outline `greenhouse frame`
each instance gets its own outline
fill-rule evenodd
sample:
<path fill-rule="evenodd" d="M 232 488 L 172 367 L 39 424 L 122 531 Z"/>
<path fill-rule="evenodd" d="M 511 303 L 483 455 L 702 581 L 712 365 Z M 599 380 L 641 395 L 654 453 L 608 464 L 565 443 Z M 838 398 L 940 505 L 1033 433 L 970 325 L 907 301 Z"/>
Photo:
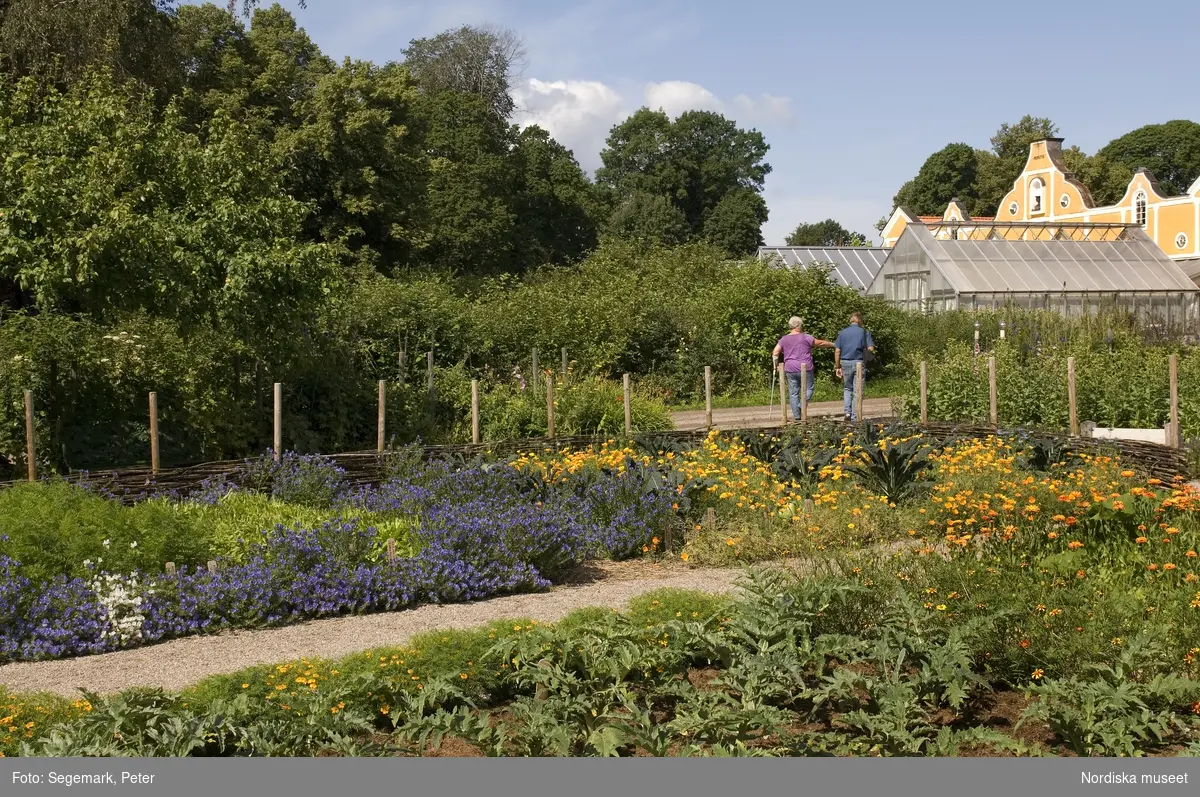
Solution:
<path fill-rule="evenodd" d="M 829 275 L 837 284 L 853 288 L 861 293 L 865 291 L 878 273 L 891 250 L 880 247 L 818 247 L 796 246 L 763 246 L 758 249 L 757 255 L 759 259 L 791 269 L 805 269 L 815 267 L 828 269 Z"/>
<path fill-rule="evenodd" d="M 1154 243 L 1139 225 L 1044 225 L 962 222 L 931 228 L 911 224 L 901 236 L 866 292 L 905 308 L 930 312 L 1008 307 L 1055 310 L 1069 316 L 1100 312 L 1101 307 L 1126 310 L 1145 320 L 1161 320 L 1169 324 L 1195 324 L 1200 314 L 1200 287 Z"/>

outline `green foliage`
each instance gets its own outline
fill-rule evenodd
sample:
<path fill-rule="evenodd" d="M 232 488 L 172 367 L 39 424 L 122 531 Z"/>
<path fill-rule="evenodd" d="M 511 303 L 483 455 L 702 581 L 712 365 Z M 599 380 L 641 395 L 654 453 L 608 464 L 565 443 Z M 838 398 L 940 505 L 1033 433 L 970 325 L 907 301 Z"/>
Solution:
<path fill-rule="evenodd" d="M 1183 196 L 1200 175 L 1200 123 L 1181 119 L 1141 127 L 1115 139 L 1100 149 L 1097 156 L 1129 169 L 1146 168 L 1155 178 L 1163 196 Z"/>
<path fill-rule="evenodd" d="M 859 233 L 851 232 L 834 219 L 827 219 L 820 222 L 799 224 L 793 232 L 787 237 L 785 243 L 790 246 L 829 247 L 854 246 L 868 245 L 869 237 Z"/>
<path fill-rule="evenodd" d="M 929 449 L 927 441 L 916 437 L 892 443 L 887 437 L 872 445 L 865 445 L 860 459 L 847 466 L 846 470 L 856 476 L 869 494 L 886 497 L 891 504 L 902 503 L 917 494 L 928 483 L 927 470 L 929 466 Z"/>
<path fill-rule="evenodd" d="M 956 198 L 966 200 L 970 198 L 978 174 L 978 158 L 975 150 L 967 144 L 955 143 L 947 146 L 929 157 L 922 166 L 916 177 L 904 185 L 893 199 L 893 204 L 921 215 L 941 215 L 949 201 Z M 976 203 L 972 203 L 968 210 L 973 215 L 978 212 Z"/>
<path fill-rule="evenodd" d="M 672 121 L 663 110 L 641 109 L 613 128 L 601 155 L 604 165 L 597 172 L 597 183 L 610 191 L 620 204 L 609 225 L 614 233 L 644 236 L 662 229 L 670 239 L 682 233 L 681 241 L 705 238 L 738 253 L 748 251 L 754 233 L 766 218 L 765 206 L 742 193 L 759 196 L 770 167 L 762 161 L 769 148 L 760 132 L 740 130 L 733 121 L 710 111 L 687 111 Z M 637 207 L 653 208 L 655 221 L 661 221 L 663 226 L 639 225 L 636 211 Z M 669 212 L 668 204 L 682 214 L 683 228 L 679 229 L 678 218 Z"/>
<path fill-rule="evenodd" d="M 83 562 L 103 560 L 98 568 L 112 572 L 159 572 L 167 560 L 180 566 L 203 564 L 211 555 L 211 540 L 205 526 L 177 512 L 166 500 L 146 502 L 127 508 L 63 481 L 17 485 L 0 491 L 0 538 L 0 552 L 21 563 L 22 574 L 36 584 L 59 575 L 88 578 L 92 575 Z"/>

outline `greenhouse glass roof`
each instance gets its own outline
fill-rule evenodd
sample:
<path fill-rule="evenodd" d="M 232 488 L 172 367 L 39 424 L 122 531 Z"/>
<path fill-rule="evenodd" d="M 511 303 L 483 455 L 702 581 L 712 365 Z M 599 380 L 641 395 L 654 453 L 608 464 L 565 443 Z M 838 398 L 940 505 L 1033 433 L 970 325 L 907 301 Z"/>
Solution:
<path fill-rule="evenodd" d="M 759 247 L 758 257 L 764 260 L 776 255 L 788 268 L 806 268 L 814 264 L 833 266 L 829 274 L 840 284 L 862 291 L 870 284 L 878 273 L 890 250 L 879 247 Z"/>
<path fill-rule="evenodd" d="M 957 294 L 994 293 L 1001 294 L 1079 292 L 1195 292 L 1200 290 L 1177 263 L 1168 258 L 1140 227 L 1130 226 L 1118 231 L 1120 235 L 1106 235 L 1104 240 L 1070 240 L 1068 231 L 1063 229 L 1063 240 L 1025 240 L 995 239 L 993 231 L 974 239 L 939 239 L 937 232 L 922 225 L 911 225 L 903 232 L 925 253 L 930 268 L 939 272 Z M 886 261 L 872 292 L 880 291 L 883 272 L 889 271 Z"/>

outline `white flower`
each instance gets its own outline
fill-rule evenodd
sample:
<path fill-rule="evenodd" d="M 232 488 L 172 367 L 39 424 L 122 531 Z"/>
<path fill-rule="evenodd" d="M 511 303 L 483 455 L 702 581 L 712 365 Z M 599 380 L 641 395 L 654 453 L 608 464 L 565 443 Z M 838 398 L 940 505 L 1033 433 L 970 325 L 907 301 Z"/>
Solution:
<path fill-rule="evenodd" d="M 130 544 L 131 549 L 136 549 L 137 545 L 137 542 L 135 541 Z"/>
<path fill-rule="evenodd" d="M 110 542 L 112 542 L 108 539 L 105 539 L 102 543 L 103 547 L 107 548 L 110 546 Z"/>

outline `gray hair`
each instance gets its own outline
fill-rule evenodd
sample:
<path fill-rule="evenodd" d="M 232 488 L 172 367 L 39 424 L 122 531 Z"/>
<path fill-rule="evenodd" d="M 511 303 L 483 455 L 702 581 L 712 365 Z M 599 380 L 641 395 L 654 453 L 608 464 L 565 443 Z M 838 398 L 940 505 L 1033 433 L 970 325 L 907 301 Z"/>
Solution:
<path fill-rule="evenodd" d="M 793 329 L 797 329 L 797 330 L 802 328 L 802 319 L 797 316 L 792 316 L 788 322 L 788 326 Z"/>

